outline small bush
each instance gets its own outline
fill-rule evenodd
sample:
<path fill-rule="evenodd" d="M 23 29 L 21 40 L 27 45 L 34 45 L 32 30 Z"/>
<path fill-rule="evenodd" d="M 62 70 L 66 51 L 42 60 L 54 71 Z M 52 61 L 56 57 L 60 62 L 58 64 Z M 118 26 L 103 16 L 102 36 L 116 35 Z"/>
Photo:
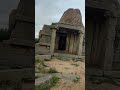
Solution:
<path fill-rule="evenodd" d="M 80 77 L 77 76 L 77 77 L 72 81 L 76 83 L 80 81 Z"/>
<path fill-rule="evenodd" d="M 48 73 L 57 73 L 57 70 L 54 68 L 50 68 L 48 71 Z"/>
<path fill-rule="evenodd" d="M 35 43 L 39 43 L 39 38 L 35 38 Z"/>
<path fill-rule="evenodd" d="M 80 65 L 78 64 L 70 64 L 76 66 L 77 67 Z"/>

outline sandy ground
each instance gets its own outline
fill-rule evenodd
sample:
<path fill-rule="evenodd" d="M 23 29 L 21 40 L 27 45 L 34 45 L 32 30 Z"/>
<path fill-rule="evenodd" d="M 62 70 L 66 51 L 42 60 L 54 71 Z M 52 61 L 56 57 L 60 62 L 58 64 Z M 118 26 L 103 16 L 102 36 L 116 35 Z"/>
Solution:
<path fill-rule="evenodd" d="M 76 62 L 70 61 L 62 61 L 57 59 L 53 59 L 53 60 L 45 62 L 46 63 L 51 67 L 57 68 L 55 69 L 59 72 L 65 73 L 69 73 L 76 74 L 80 76 L 80 82 L 74 83 L 76 82 L 71 81 L 67 81 L 63 79 L 60 79 L 58 83 L 52 88 L 50 89 L 53 90 L 85 90 L 85 63 L 80 61 Z M 73 64 L 77 64 L 78 66 L 73 65 Z"/>
<path fill-rule="evenodd" d="M 103 83 L 99 85 L 98 84 L 94 84 L 89 81 L 86 82 L 86 84 L 85 83 L 85 63 L 80 61 L 76 62 L 72 61 L 73 60 L 69 61 L 62 61 L 57 59 L 53 59 L 53 60 L 45 62 L 46 63 L 52 68 L 52 67 L 57 68 L 55 69 L 59 72 L 65 73 L 69 73 L 76 74 L 80 76 L 80 82 L 75 83 L 73 82 L 67 81 L 63 79 L 60 79 L 58 83 L 52 88 L 50 89 L 53 90 L 86 90 L 84 89 L 89 90 L 120 90 L 120 86 L 118 86 L 108 83 Z M 77 64 L 80 66 L 76 66 L 72 64 Z M 86 87 L 85 88 L 85 84 L 86 86 L 89 86 L 87 87 Z"/>

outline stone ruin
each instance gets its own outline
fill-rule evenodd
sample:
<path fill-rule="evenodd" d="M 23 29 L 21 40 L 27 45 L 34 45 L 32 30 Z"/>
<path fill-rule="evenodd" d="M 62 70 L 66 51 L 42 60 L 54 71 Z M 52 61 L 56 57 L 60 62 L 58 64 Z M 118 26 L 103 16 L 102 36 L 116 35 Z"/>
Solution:
<path fill-rule="evenodd" d="M 86 74 L 92 75 L 105 76 L 120 77 L 120 48 L 119 50 L 120 42 L 120 26 L 119 22 L 120 14 L 120 6 L 118 1 L 108 0 L 86 0 L 86 26 L 85 31 L 86 29 L 85 35 L 86 41 L 85 45 L 86 49 L 86 70 Z"/>
<path fill-rule="evenodd" d="M 2 56 L 3 56 L 0 60 L 1 63 L 1 61 L 7 66 L 20 67 L 18 66 L 23 67 L 21 66 L 33 67 L 34 61 L 34 43 L 35 45 L 34 36 L 34 8 L 30 9 L 29 9 L 33 4 L 34 0 L 31 0 L 31 1 L 28 6 L 27 4 L 29 3 L 27 1 L 21 0 L 20 1 L 20 2 L 17 8 L 18 9 L 12 10 L 12 11 L 9 17 L 9 32 L 10 36 L 9 40 L 4 41 L 1 45 L 1 51 L 0 49 Z M 3 55 L 7 55 L 5 57 Z"/>
<path fill-rule="evenodd" d="M 5 70 L 0 72 L 0 80 L 4 80 L 9 79 L 7 80 L 12 79 L 10 80 L 21 78 L 34 78 L 34 47 L 35 43 L 34 36 L 35 30 L 34 32 L 35 27 L 34 14 L 35 9 L 34 6 L 34 0 L 20 0 L 19 4 L 18 5 L 17 9 L 12 10 L 12 11 L 9 17 L 9 31 L 10 37 L 9 39 L 4 41 L 0 43 L 0 69 L 3 70 L 1 69 Z M 29 1 L 29 5 L 28 3 Z"/>
<path fill-rule="evenodd" d="M 54 55 L 56 53 L 71 54 L 81 56 L 85 51 L 85 47 L 83 41 L 84 43 L 84 31 L 85 33 L 84 27 L 82 22 L 82 18 L 81 13 L 79 9 L 75 9 L 69 8 L 71 9 L 66 10 L 58 23 L 53 23 L 50 25 L 44 25 L 42 29 L 41 31 L 40 29 L 39 38 L 39 44 L 38 42 L 35 46 L 35 52 L 36 54 L 45 55 Z"/>

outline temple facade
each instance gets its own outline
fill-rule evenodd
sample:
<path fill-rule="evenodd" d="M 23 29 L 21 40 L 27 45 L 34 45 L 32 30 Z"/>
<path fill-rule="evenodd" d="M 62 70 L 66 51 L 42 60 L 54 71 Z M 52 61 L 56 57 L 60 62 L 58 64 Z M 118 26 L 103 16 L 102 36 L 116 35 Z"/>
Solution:
<path fill-rule="evenodd" d="M 84 45 L 84 31 L 85 33 L 84 27 L 82 22 L 82 18 L 81 13 L 79 9 L 75 9 L 69 8 L 71 9 L 66 10 L 58 23 L 53 23 L 50 25 L 44 25 L 42 29 L 41 31 L 40 29 L 39 38 L 39 43 L 37 43 L 35 47 L 36 49 L 36 53 L 39 54 L 48 54 L 53 55 L 55 53 L 61 53 L 77 55 L 83 55 L 85 46 Z"/>
<path fill-rule="evenodd" d="M 119 3 L 117 0 L 116 1 L 110 0 L 86 0 L 86 20 L 86 27 L 85 29 L 86 33 L 85 37 L 86 43 L 85 42 L 86 50 L 86 67 L 90 69 L 85 69 L 87 70 L 89 74 L 96 74 L 101 76 L 105 75 L 109 75 L 117 77 L 118 76 L 119 78 L 120 72 L 119 73 L 120 67 L 120 48 L 119 50 L 120 42 L 120 27 L 119 21 L 120 15 L 118 10 L 120 10 Z"/>

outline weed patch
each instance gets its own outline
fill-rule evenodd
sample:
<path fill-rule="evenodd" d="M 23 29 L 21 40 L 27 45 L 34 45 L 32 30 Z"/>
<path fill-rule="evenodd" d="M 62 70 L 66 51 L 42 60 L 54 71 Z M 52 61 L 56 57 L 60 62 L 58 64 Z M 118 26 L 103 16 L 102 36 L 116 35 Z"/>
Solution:
<path fill-rule="evenodd" d="M 54 85 L 55 86 L 59 79 L 58 77 L 52 77 L 49 82 L 47 82 L 43 85 L 41 85 L 35 86 L 35 90 L 50 90 L 50 87 L 51 89 Z"/>
<path fill-rule="evenodd" d="M 76 67 L 80 66 L 78 65 L 80 64 L 70 64 L 73 65 Z"/>
<path fill-rule="evenodd" d="M 58 71 L 54 68 L 50 68 L 48 71 L 48 73 L 58 73 Z"/>
<path fill-rule="evenodd" d="M 80 81 L 80 77 L 78 76 L 72 81 L 76 83 Z"/>

